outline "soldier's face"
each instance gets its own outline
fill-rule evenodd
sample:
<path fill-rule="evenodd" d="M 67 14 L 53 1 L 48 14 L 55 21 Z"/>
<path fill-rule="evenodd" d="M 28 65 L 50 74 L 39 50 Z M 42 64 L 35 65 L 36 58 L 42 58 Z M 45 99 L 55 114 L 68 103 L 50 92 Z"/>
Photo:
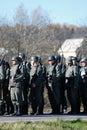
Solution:
<path fill-rule="evenodd" d="M 12 61 L 12 64 L 15 65 L 18 63 L 16 61 Z"/>
<path fill-rule="evenodd" d="M 65 62 L 66 66 L 68 66 L 68 62 Z"/>
<path fill-rule="evenodd" d="M 31 66 L 37 66 L 38 63 L 34 61 L 31 61 Z"/>
<path fill-rule="evenodd" d="M 35 65 L 34 64 L 34 61 L 31 61 L 31 66 Z"/>
<path fill-rule="evenodd" d="M 47 62 L 50 64 L 48 65 L 53 65 L 55 63 L 53 62 L 55 61 L 51 60 Z"/>
<path fill-rule="evenodd" d="M 81 66 L 83 67 L 87 66 L 87 62 L 81 62 Z"/>
<path fill-rule="evenodd" d="M 76 60 L 72 60 L 73 64 L 73 65 L 77 64 L 77 61 Z"/>

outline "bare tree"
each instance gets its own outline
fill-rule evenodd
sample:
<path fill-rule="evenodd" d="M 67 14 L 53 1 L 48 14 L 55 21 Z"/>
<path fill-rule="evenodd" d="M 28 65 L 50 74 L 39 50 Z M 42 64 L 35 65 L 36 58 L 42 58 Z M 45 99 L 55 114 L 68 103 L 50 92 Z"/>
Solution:
<path fill-rule="evenodd" d="M 16 26 L 15 30 L 16 28 L 16 34 L 18 35 L 19 39 L 17 39 L 18 49 L 18 54 L 21 50 L 21 44 L 26 44 L 25 38 L 26 36 L 26 25 L 27 27 L 30 23 L 29 20 L 29 16 L 27 11 L 23 4 L 21 3 L 19 7 L 17 8 L 14 18 L 14 22 Z"/>
<path fill-rule="evenodd" d="M 41 26 L 48 25 L 50 23 L 50 19 L 48 14 L 45 10 L 40 7 L 39 7 L 33 11 L 31 17 L 31 24 L 37 26 Z"/>
<path fill-rule="evenodd" d="M 14 18 L 14 23 L 17 24 L 24 26 L 25 25 L 29 25 L 29 20 L 30 22 L 28 12 L 22 3 L 21 3 L 19 7 L 17 8 Z"/>

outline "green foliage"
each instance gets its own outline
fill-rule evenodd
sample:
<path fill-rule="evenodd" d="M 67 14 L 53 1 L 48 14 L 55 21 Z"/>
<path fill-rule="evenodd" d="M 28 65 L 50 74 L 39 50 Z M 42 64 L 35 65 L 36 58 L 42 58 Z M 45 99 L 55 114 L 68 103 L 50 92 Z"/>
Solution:
<path fill-rule="evenodd" d="M 46 121 L 38 122 L 25 122 L 11 123 L 0 123 L 0 130 L 87 130 L 87 121 L 83 121 L 80 119 L 75 120 L 77 121 L 66 121 L 58 120 L 50 121 L 44 122 Z"/>

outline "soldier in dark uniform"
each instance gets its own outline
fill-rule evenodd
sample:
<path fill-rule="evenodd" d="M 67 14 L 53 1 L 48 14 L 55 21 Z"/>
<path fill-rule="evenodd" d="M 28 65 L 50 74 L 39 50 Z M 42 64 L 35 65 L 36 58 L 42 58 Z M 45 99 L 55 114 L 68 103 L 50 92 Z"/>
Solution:
<path fill-rule="evenodd" d="M 71 112 L 68 113 L 73 114 L 77 114 L 78 112 L 77 113 L 78 107 L 78 95 L 79 97 L 78 92 L 78 87 L 79 83 L 78 85 L 79 80 L 78 67 L 77 66 L 73 66 L 72 63 L 72 59 L 71 58 L 67 58 L 66 61 L 66 65 L 67 67 L 65 75 L 66 81 L 67 94 L 69 102 L 70 102 L 71 108 Z"/>
<path fill-rule="evenodd" d="M 78 96 L 79 94 L 78 99 L 77 105 L 78 107 L 77 112 L 80 113 L 80 110 L 81 100 L 80 87 L 80 74 L 79 76 L 78 89 Z M 81 67 L 80 67 L 77 57 L 73 56 L 72 59 L 72 64 L 73 66 L 77 66 L 78 70 L 78 74 L 79 72 Z"/>
<path fill-rule="evenodd" d="M 87 58 L 83 58 L 82 60 L 81 58 L 81 63 L 80 76 L 80 89 L 81 97 L 84 109 L 83 113 L 86 114 L 87 114 Z"/>
<path fill-rule="evenodd" d="M 5 90 L 3 90 L 5 78 L 5 66 L 4 68 L 5 61 L 4 61 L 0 59 L 0 99 L 3 99 L 3 95 L 4 97 L 3 92 Z"/>
<path fill-rule="evenodd" d="M 60 113 L 60 109 L 61 97 L 61 91 L 60 93 L 61 89 L 60 91 L 61 87 L 61 80 L 60 82 L 61 78 L 61 70 L 59 65 L 56 65 L 55 61 L 55 57 L 53 56 L 49 56 L 48 61 L 49 64 L 47 68 L 47 78 L 48 86 L 47 84 L 48 95 L 52 110 L 52 113 L 50 114 L 59 114 Z"/>
<path fill-rule="evenodd" d="M 10 72 L 10 77 L 9 88 L 11 96 L 11 100 L 14 107 L 14 111 L 13 115 L 20 115 L 21 113 L 22 99 L 22 85 L 23 87 L 22 83 L 24 75 L 23 74 L 23 69 L 20 63 L 20 58 L 18 57 L 13 57 L 12 60 L 12 66 Z"/>
<path fill-rule="evenodd" d="M 3 98 L 6 102 L 5 114 L 9 114 L 13 113 L 13 106 L 11 100 L 10 93 L 8 89 L 10 76 L 10 66 L 8 62 L 6 60 L 5 62 L 5 66 L 4 64 L 5 72 L 5 77 L 3 89 Z"/>
<path fill-rule="evenodd" d="M 63 113 L 67 113 L 67 102 L 65 92 L 66 88 L 65 87 L 65 77 L 66 67 L 63 61 L 64 59 L 64 57 L 59 55 L 57 56 L 56 57 L 56 61 L 57 63 L 56 64 L 60 67 L 61 71 L 61 112 Z"/>
<path fill-rule="evenodd" d="M 35 115 L 39 114 L 39 115 L 43 114 L 43 110 L 42 112 L 43 108 L 43 103 L 42 94 L 42 90 L 43 76 L 43 71 L 42 67 L 39 63 L 38 60 L 38 56 L 32 56 L 31 59 L 31 63 L 30 78 L 30 88 L 31 86 L 30 91 L 30 99 L 32 111 L 31 115 L 32 114 L 33 115 L 37 114 Z"/>
<path fill-rule="evenodd" d="M 40 56 L 38 56 L 38 61 L 42 68 L 43 79 L 42 82 L 42 95 L 41 93 L 42 97 L 42 105 L 43 103 L 42 107 L 42 111 L 43 113 L 44 105 L 44 89 L 46 86 L 46 67 L 42 64 L 42 60 Z"/>
<path fill-rule="evenodd" d="M 30 69 L 30 63 L 25 59 L 27 58 L 25 54 L 24 53 L 20 53 L 19 56 L 20 57 L 22 58 L 22 63 L 24 76 L 23 81 L 23 106 L 22 113 L 24 114 L 28 114 L 28 91 L 29 87 L 28 89 L 29 85 L 29 79 L 30 75 L 29 77 Z"/>

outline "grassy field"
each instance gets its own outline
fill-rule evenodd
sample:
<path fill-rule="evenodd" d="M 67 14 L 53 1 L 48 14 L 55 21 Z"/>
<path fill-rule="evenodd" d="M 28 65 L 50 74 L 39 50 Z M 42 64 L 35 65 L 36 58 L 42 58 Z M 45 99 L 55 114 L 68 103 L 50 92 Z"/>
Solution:
<path fill-rule="evenodd" d="M 45 122 L 25 122 L 11 123 L 0 123 L 0 130 L 87 130 L 87 121 L 83 121 L 79 119 L 75 121 L 64 121 L 58 120 L 47 122 L 49 121 Z"/>

